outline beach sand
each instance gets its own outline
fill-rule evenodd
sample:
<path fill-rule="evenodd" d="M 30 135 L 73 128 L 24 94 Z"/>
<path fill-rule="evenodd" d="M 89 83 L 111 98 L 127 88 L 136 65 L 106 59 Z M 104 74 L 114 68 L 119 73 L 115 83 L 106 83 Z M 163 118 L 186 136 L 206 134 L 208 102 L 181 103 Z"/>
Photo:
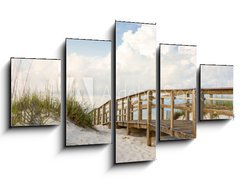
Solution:
<path fill-rule="evenodd" d="M 125 128 L 120 128 L 122 129 L 116 129 L 116 163 L 132 162 L 143 161 L 149 161 L 154 160 L 156 156 L 155 143 L 155 138 L 152 138 L 152 140 L 153 146 L 147 146 L 146 141 L 146 135 L 145 130 L 141 131 L 142 130 L 137 130 L 136 132 L 132 132 L 131 135 L 127 135 L 126 136 L 127 132 Z"/>
<path fill-rule="evenodd" d="M 111 129 L 108 129 L 108 126 L 98 125 L 94 127 L 96 130 L 92 130 L 94 129 L 80 127 L 72 123 L 67 121 L 66 128 L 66 145 L 69 146 L 83 145 L 98 144 L 107 144 L 111 143 Z"/>

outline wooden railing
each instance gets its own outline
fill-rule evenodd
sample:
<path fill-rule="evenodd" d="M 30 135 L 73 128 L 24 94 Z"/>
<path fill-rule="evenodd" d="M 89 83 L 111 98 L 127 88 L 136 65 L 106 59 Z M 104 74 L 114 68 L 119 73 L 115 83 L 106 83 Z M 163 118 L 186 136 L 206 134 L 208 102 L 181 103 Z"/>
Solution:
<path fill-rule="evenodd" d="M 132 127 L 133 128 L 142 129 L 146 129 L 146 131 L 147 145 L 151 146 L 152 142 L 151 143 L 151 139 L 155 134 L 155 120 L 153 120 L 153 114 L 152 110 L 157 107 L 156 106 L 156 91 L 154 90 L 148 90 L 141 92 L 124 97 L 116 100 L 116 127 L 126 127 L 127 129 L 127 135 L 130 135 Z M 145 116 L 142 115 L 145 110 L 146 112 Z"/>
<path fill-rule="evenodd" d="M 201 110 L 200 115 L 200 116 L 203 121 L 205 113 L 206 114 L 209 113 L 209 119 L 214 119 L 214 115 L 218 116 L 220 115 L 224 115 L 229 117 L 233 117 L 233 101 L 232 97 L 228 98 L 223 98 L 223 95 L 233 95 L 233 88 L 231 87 L 227 88 L 211 88 L 201 89 L 200 107 Z M 225 103 L 229 102 L 232 103 L 228 105 L 224 104 L 223 105 L 219 104 L 215 104 L 214 101 L 216 102 L 220 102 Z M 209 102 L 206 104 L 207 100 Z"/>
<path fill-rule="evenodd" d="M 161 118 L 160 128 L 161 132 L 167 134 L 176 138 L 187 139 L 196 137 L 196 103 L 195 96 L 196 92 L 195 89 L 185 89 L 183 90 L 161 90 L 160 103 L 160 120 Z M 146 133 L 147 145 L 152 145 L 151 137 L 155 136 L 156 124 L 156 110 L 154 114 L 154 109 L 156 109 L 156 90 L 148 90 L 120 98 L 116 100 L 116 128 L 122 127 L 126 127 L 127 131 L 127 135 L 131 135 L 131 129 L 135 128 L 138 129 L 145 129 Z M 93 124 L 96 125 L 101 124 L 105 125 L 107 123 L 110 128 L 111 118 L 111 101 L 109 101 L 104 104 L 98 108 L 94 109 L 91 113 L 93 116 Z M 185 111 L 185 121 L 176 121 L 174 117 L 175 109 Z M 165 109 L 170 109 L 170 118 L 164 118 L 164 113 Z M 186 103 L 175 103 L 176 100 L 182 100 L 180 99 L 186 100 Z M 165 104 L 166 99 L 170 100 L 170 104 Z"/>
<path fill-rule="evenodd" d="M 178 89 L 176 90 L 170 89 L 168 90 L 161 90 L 160 101 L 160 130 L 161 132 L 180 139 L 188 139 L 195 138 L 196 136 L 196 90 L 194 89 L 181 89 L 183 90 Z M 180 116 L 182 117 L 179 121 L 176 117 L 176 110 L 182 111 L 186 112 L 182 115 Z M 169 118 L 166 118 L 164 112 L 165 114 L 165 109 L 169 110 L 170 114 Z M 160 135 L 160 140 L 161 138 L 161 133 Z M 190 118 L 190 114 L 191 112 L 191 116 Z"/>
<path fill-rule="evenodd" d="M 100 124 L 104 125 L 108 125 L 109 129 L 111 126 L 111 101 L 112 100 L 108 101 L 99 107 L 92 110 L 90 113 L 91 114 L 93 119 L 92 118 L 93 125 L 100 125 Z"/>

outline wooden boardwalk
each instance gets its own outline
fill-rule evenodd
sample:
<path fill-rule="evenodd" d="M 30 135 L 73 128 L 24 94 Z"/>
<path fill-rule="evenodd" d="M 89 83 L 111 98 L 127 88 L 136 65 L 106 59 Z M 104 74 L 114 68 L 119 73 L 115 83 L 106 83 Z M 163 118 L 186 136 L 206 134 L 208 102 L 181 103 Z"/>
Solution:
<path fill-rule="evenodd" d="M 193 139 L 196 135 L 196 120 L 195 114 L 196 110 L 195 97 L 195 89 L 185 89 L 183 90 L 161 90 L 160 111 L 160 131 L 165 134 L 177 139 Z M 147 145 L 151 146 L 152 142 L 152 138 L 155 137 L 156 129 L 156 121 L 154 117 L 156 117 L 156 90 L 148 90 L 117 99 L 116 102 L 116 114 L 115 127 L 118 128 L 123 127 L 127 129 L 127 135 L 131 135 L 132 129 L 142 129 L 146 130 L 146 141 Z M 98 108 L 97 108 L 92 111 L 93 119 L 93 124 L 99 124 L 111 126 L 111 101 L 109 101 L 104 104 Z M 186 120 L 175 120 L 174 115 L 175 109 L 180 110 L 184 110 L 186 115 Z M 164 109 L 170 109 L 170 118 L 164 118 Z M 182 99 L 187 100 L 186 103 L 176 104 L 174 100 L 178 99 Z M 163 103 L 165 99 L 170 99 L 170 104 Z M 190 118 L 190 113 L 192 113 Z"/>
<path fill-rule="evenodd" d="M 214 117 L 221 115 L 229 117 L 233 117 L 233 106 L 231 105 L 233 102 L 232 97 L 228 98 L 224 98 L 221 96 L 226 95 L 224 96 L 229 95 L 227 96 L 233 95 L 233 88 L 231 87 L 227 88 L 207 88 L 201 89 L 200 96 L 200 116 L 201 120 L 204 120 L 206 118 L 204 118 L 206 114 L 209 114 L 209 118 L 206 119 L 208 119 L 214 119 Z M 232 103 L 226 105 L 224 104 L 228 102 Z M 217 102 L 219 103 L 220 101 L 220 104 L 216 104 Z"/>

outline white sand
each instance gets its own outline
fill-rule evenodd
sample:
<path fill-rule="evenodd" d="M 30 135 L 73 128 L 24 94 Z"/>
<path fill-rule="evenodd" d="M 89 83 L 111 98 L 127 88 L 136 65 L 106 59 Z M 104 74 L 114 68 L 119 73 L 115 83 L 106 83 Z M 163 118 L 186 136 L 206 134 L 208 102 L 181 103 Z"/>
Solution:
<path fill-rule="evenodd" d="M 147 146 L 146 141 L 146 137 L 145 132 L 142 132 L 142 133 L 138 130 L 134 133 L 130 135 L 126 135 L 126 130 L 127 129 L 124 128 L 120 129 L 116 129 L 116 162 L 119 163 L 129 162 L 144 161 L 154 160 L 156 155 L 155 146 L 155 138 L 152 138 L 152 140 L 153 146 Z"/>
<path fill-rule="evenodd" d="M 67 121 L 66 128 L 66 145 L 69 146 L 83 145 L 94 144 L 107 144 L 111 142 L 111 129 L 107 129 L 109 128 L 107 126 L 99 125 L 95 126 L 95 130 L 88 128 L 86 128 L 80 127 L 72 123 Z"/>

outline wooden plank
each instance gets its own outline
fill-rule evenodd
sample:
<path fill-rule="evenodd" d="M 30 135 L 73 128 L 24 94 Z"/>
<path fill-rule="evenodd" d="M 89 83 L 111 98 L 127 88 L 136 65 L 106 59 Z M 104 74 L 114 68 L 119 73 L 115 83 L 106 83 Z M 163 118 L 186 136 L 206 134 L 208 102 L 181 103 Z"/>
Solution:
<path fill-rule="evenodd" d="M 226 98 L 215 98 L 211 97 L 213 96 L 211 93 L 210 98 L 205 97 L 205 100 L 216 101 L 233 101 L 233 99 L 229 98 L 230 99 Z"/>
<path fill-rule="evenodd" d="M 201 93 L 206 94 L 233 94 L 233 88 L 210 88 L 212 89 L 209 88 L 207 89 L 201 89 Z"/>

